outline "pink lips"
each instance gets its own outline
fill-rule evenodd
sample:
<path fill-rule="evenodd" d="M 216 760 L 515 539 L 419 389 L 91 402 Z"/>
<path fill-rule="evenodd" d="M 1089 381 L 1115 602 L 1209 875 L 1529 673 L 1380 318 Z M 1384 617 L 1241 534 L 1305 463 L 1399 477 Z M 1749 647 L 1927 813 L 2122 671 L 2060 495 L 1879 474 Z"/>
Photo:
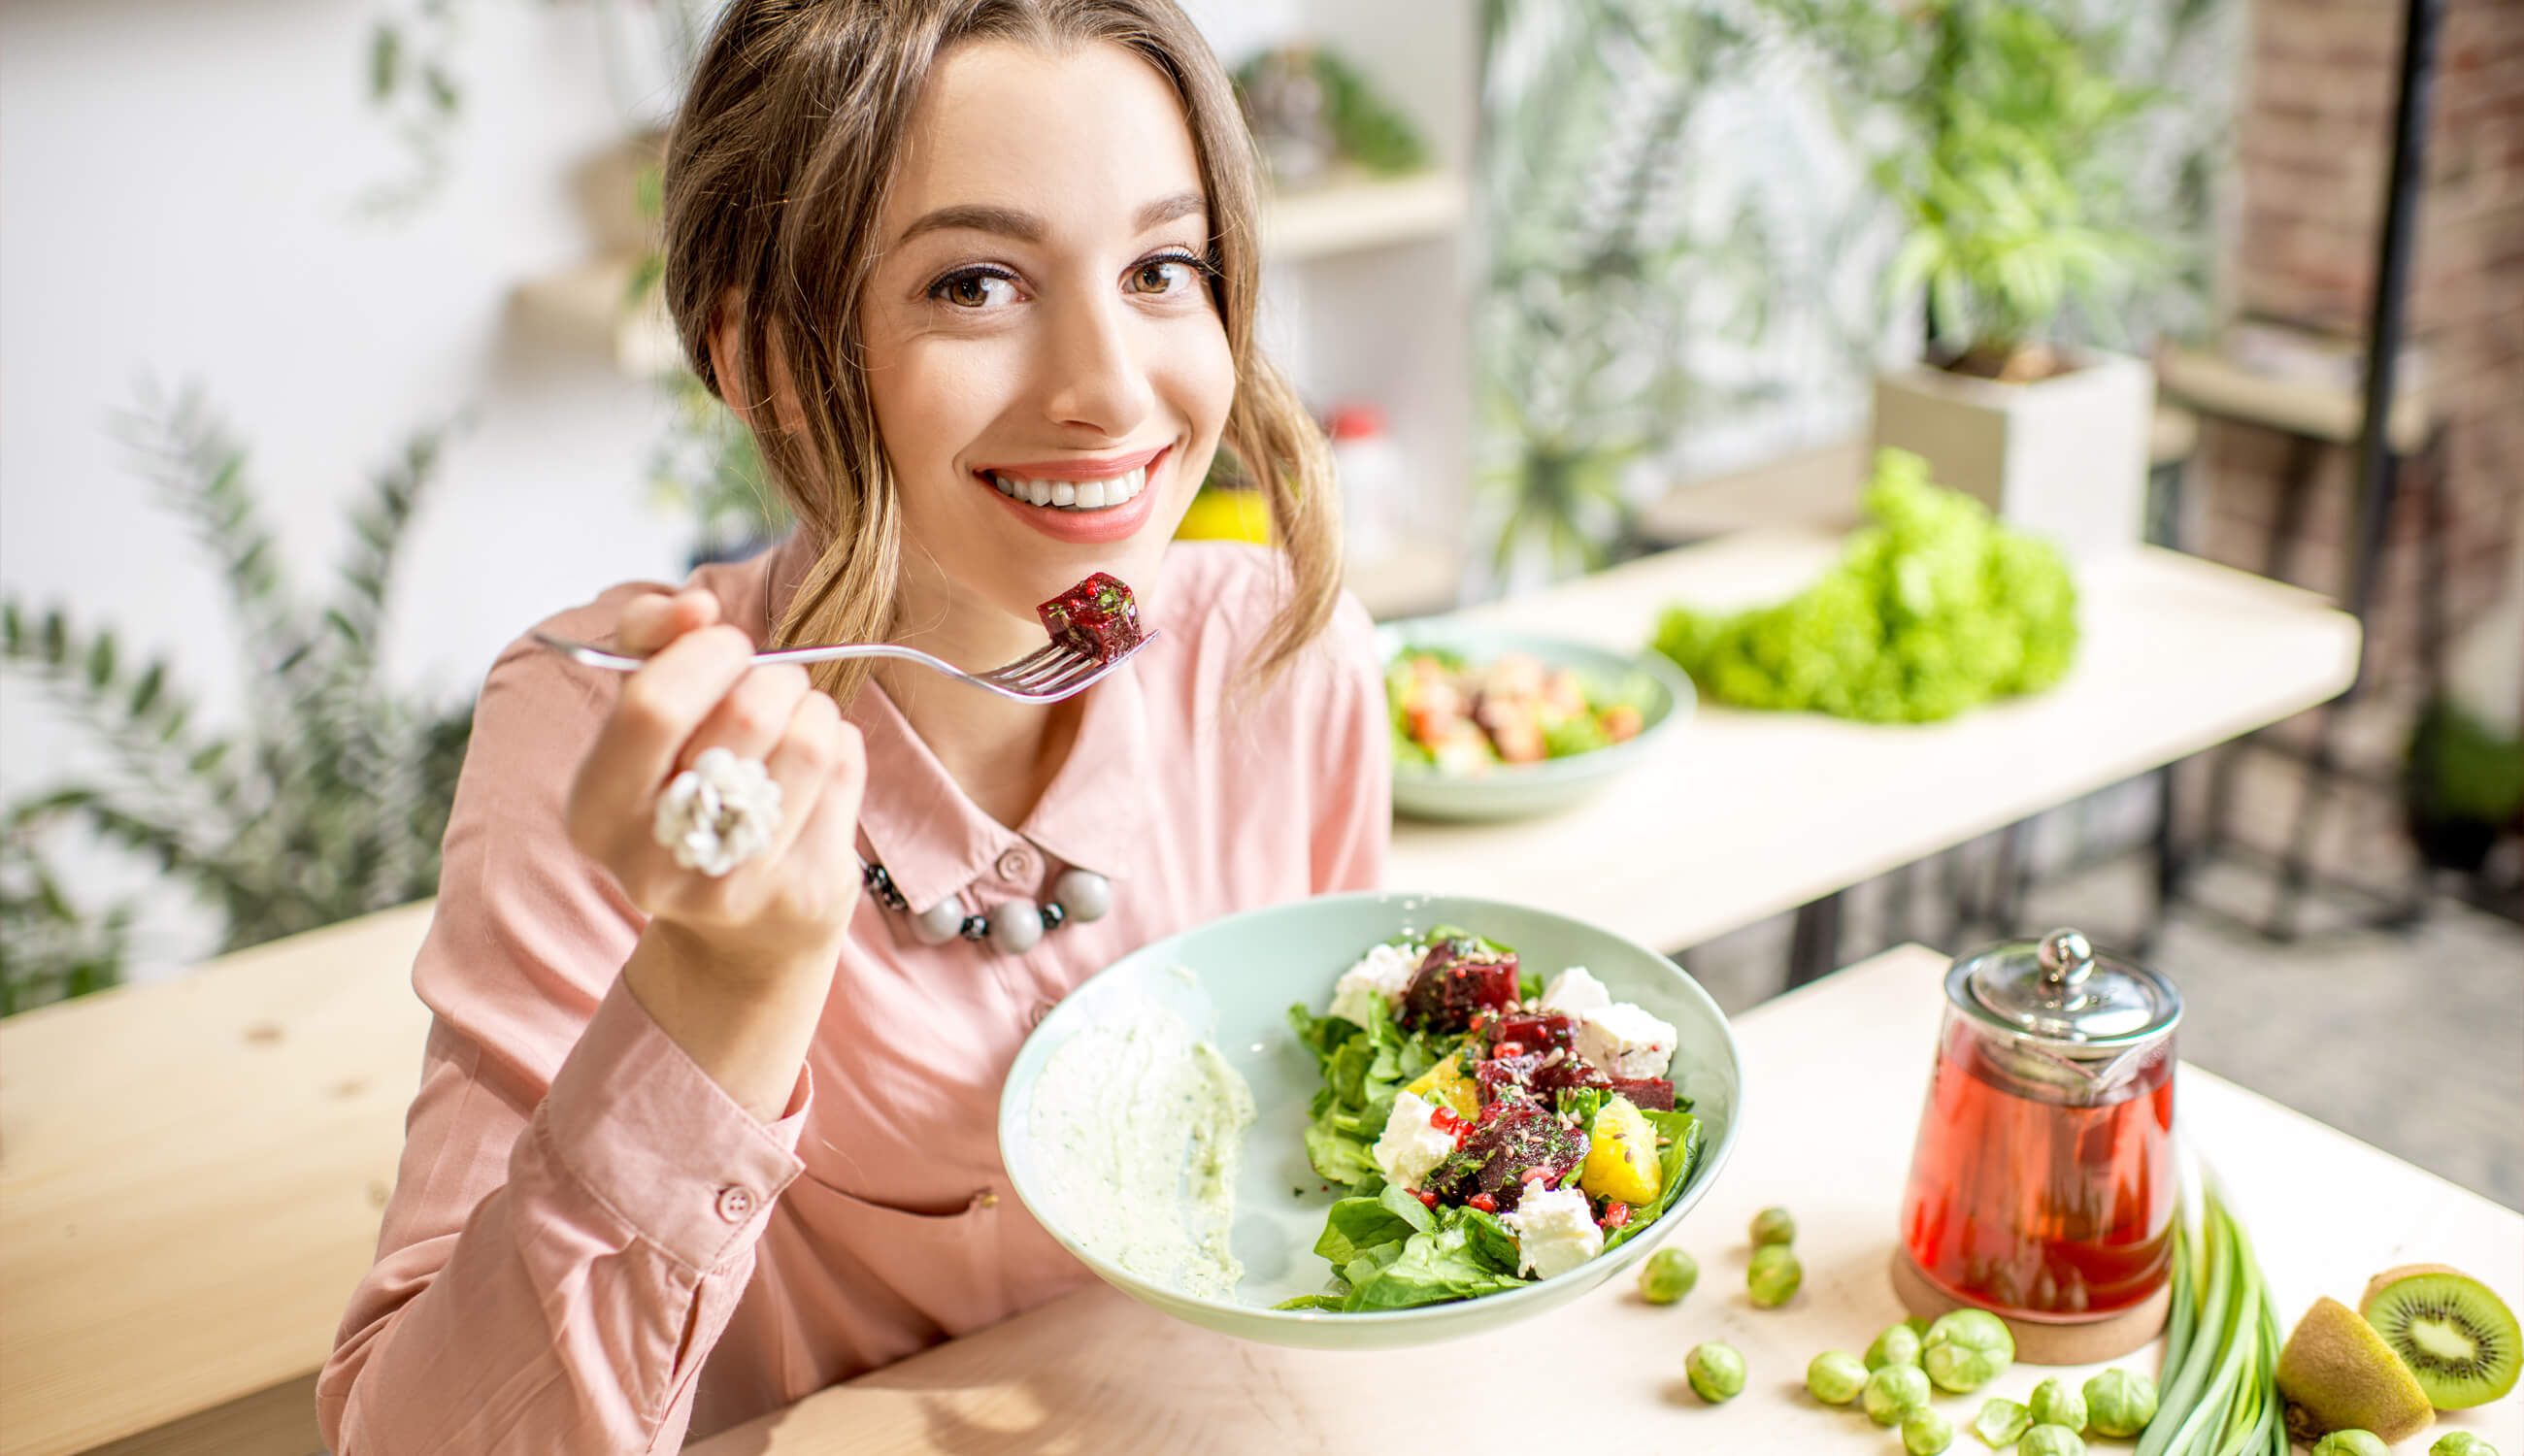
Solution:
<path fill-rule="evenodd" d="M 1171 445 L 1100 461 L 1072 461 L 1001 465 L 974 473 L 977 481 L 992 497 L 1035 530 L 1063 543 L 1082 545 L 1107 544 L 1128 539 L 1141 529 L 1151 514 L 1158 495 L 1159 473 Z M 1065 480 L 1101 479 L 1127 472 L 1146 463 L 1148 475 L 1140 493 L 1124 506 L 1086 512 L 1055 507 L 1040 507 L 1005 496 L 990 479 L 991 472 L 1025 479 Z"/>

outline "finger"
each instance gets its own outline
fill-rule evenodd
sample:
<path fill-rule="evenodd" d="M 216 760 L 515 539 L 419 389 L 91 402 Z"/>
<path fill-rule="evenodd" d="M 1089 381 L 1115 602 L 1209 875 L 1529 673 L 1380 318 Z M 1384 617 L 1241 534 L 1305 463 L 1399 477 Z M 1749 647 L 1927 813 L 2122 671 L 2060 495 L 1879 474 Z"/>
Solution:
<path fill-rule="evenodd" d="M 790 663 L 754 668 L 734 686 L 690 735 L 676 761 L 688 768 L 708 749 L 724 748 L 741 759 L 763 759 L 779 744 L 801 701 L 814 691 L 803 669 Z"/>
<path fill-rule="evenodd" d="M 677 637 L 626 679 L 613 711 L 580 768 L 579 789 L 629 794 L 645 801 L 669 777 L 686 743 L 751 670 L 752 640 L 735 627 L 713 625 Z"/>
<path fill-rule="evenodd" d="M 856 772 L 851 751 L 855 746 L 855 730 L 847 727 L 831 697 L 811 690 L 801 697 L 780 739 L 765 758 L 766 771 L 782 787 L 783 822 L 765 857 L 776 862 L 798 839 L 822 797 L 835 782 L 837 774 Z"/>
<path fill-rule="evenodd" d="M 650 656 L 685 634 L 716 623 L 721 617 L 721 607 L 713 593 L 698 588 L 669 593 L 657 592 L 638 597 L 626 606 L 612 637 L 615 648 L 629 655 Z"/>

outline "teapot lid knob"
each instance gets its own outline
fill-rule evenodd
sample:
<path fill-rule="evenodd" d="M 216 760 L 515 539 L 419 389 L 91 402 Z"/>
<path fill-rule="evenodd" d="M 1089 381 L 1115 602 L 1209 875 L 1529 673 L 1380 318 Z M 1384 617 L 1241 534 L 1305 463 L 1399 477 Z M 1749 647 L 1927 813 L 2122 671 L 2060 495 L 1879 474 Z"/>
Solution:
<path fill-rule="evenodd" d="M 2037 949 L 2037 958 L 2044 981 L 2052 987 L 2073 988 L 2087 979 L 2094 969 L 2094 951 L 2086 936 L 2074 929 L 2055 929 L 2041 938 Z"/>

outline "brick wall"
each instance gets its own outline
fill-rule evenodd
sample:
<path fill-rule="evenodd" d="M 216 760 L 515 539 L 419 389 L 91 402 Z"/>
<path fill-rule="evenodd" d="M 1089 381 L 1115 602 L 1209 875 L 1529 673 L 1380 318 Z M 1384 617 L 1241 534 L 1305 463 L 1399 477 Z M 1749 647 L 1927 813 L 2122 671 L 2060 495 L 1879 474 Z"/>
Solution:
<path fill-rule="evenodd" d="M 2441 563 L 2422 558 L 2419 501 L 2407 491 L 2391 533 L 2369 656 L 2377 691 L 2346 716 L 2344 746 L 2363 769 L 2391 773 L 2417 699 L 2418 625 L 2410 589 L 2420 574 L 2442 575 L 2452 623 L 2468 622 L 2500 590 L 2524 483 L 2524 5 L 2514 0 L 2445 0 L 2409 299 L 2410 335 L 2428 354 L 2429 392 L 2448 427 L 2445 456 L 2413 485 L 2441 488 L 2448 519 Z M 2353 337 L 2364 333 L 2387 173 L 2402 22 L 2401 0 L 2254 0 L 2249 73 L 2238 119 L 2240 207 L 2227 263 L 2233 312 Z M 2197 474 L 2202 550 L 2257 571 L 2290 446 L 2286 438 L 2246 426 L 2209 422 Z M 2300 549 L 2288 576 L 2317 590 L 2337 590 L 2348 523 L 2352 451 L 2324 449 Z M 2402 860 L 2388 798 L 2353 795 L 2326 839 L 2328 867 L 2375 877 L 2397 873 Z M 2296 799 L 2297 775 L 2260 765 L 2239 802 L 2239 827 L 2256 843 L 2279 844 Z M 2302 739 L 2311 726 L 2303 719 L 2283 731 Z"/>

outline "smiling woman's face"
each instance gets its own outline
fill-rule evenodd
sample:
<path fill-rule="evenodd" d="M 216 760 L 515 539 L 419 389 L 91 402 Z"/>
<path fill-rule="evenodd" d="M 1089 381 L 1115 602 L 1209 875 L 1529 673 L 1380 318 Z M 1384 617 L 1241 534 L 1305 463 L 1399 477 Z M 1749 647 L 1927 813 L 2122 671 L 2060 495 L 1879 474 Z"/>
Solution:
<path fill-rule="evenodd" d="M 1203 269 L 1209 228 L 1199 167 L 1184 113 L 1170 85 L 1147 64 L 1117 45 L 1087 45 L 1062 55 L 989 41 L 958 49 L 932 73 L 879 225 L 886 249 L 863 299 L 862 330 L 876 419 L 901 490 L 907 589 L 945 599 L 916 606 L 905 625 L 919 632 L 931 607 L 983 607 L 1031 623 L 1035 606 L 1097 569 L 1145 584 L 1212 458 L 1237 385 L 1230 350 Z"/>

